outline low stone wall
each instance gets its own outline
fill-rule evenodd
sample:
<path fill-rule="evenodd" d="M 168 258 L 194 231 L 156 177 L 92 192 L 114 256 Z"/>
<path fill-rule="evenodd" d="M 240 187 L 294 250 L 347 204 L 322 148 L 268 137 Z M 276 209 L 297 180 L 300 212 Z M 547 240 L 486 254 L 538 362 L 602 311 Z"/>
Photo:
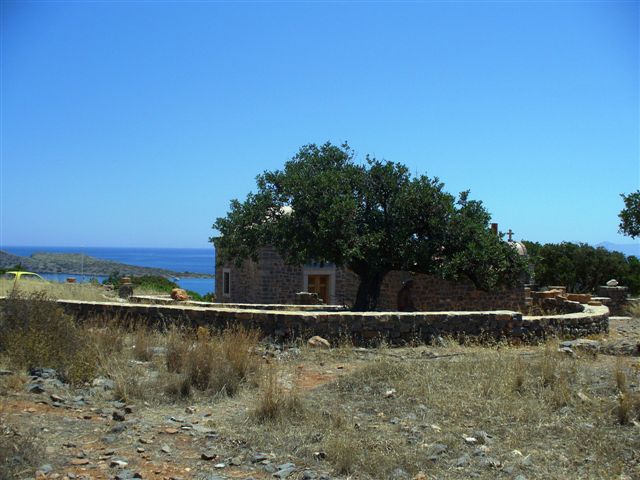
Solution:
<path fill-rule="evenodd" d="M 553 336 L 559 336 L 569 338 L 576 338 L 595 334 L 608 332 L 609 328 L 609 309 L 605 306 L 582 305 L 583 309 L 581 312 L 556 315 L 536 316 L 522 316 L 521 336 L 525 338 L 538 338 L 543 339 Z"/>
<path fill-rule="evenodd" d="M 203 326 L 218 329 L 237 324 L 260 330 L 263 334 L 284 340 L 304 336 L 319 335 L 331 340 L 348 335 L 357 344 L 369 344 L 384 340 L 396 345 L 414 342 L 429 342 L 436 336 L 482 336 L 494 338 L 520 338 L 524 340 L 544 339 L 551 335 L 558 334 L 564 337 L 575 337 L 608 331 L 608 308 L 603 306 L 585 306 L 583 312 L 570 314 L 539 317 L 523 317 L 520 313 L 508 311 L 466 312 L 380 312 L 314 311 L 290 311 L 241 308 L 220 308 L 174 305 L 130 304 L 111 302 L 87 302 L 59 299 L 58 304 L 80 322 L 94 318 L 114 318 L 143 323 L 153 327 L 163 328 L 174 323 L 192 326 Z"/>

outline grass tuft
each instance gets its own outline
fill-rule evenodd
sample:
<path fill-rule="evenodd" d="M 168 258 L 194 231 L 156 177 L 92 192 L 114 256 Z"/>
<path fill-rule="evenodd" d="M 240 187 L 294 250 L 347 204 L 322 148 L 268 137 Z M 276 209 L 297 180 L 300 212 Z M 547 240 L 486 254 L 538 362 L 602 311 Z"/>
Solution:
<path fill-rule="evenodd" d="M 277 420 L 282 419 L 286 416 L 297 416 L 303 412 L 303 405 L 300 394 L 295 382 L 293 384 L 287 385 L 283 377 L 282 372 L 272 365 L 265 368 L 259 385 L 259 389 L 256 396 L 256 405 L 253 412 L 253 416 L 260 422 Z"/>

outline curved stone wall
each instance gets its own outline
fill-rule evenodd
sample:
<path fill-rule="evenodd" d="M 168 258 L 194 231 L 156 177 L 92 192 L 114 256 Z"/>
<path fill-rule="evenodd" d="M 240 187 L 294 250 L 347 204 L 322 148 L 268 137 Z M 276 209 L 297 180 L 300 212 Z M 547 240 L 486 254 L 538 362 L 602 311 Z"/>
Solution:
<path fill-rule="evenodd" d="M 595 306 L 580 304 L 583 308 L 581 312 L 556 315 L 540 316 L 524 316 L 522 319 L 522 328 L 521 335 L 525 337 L 544 338 L 555 335 L 566 337 L 580 337 L 600 333 L 608 332 L 609 322 L 609 309 L 605 306 Z"/>
<path fill-rule="evenodd" d="M 494 338 L 515 338 L 526 340 L 544 339 L 550 336 L 577 337 L 608 331 L 609 308 L 602 306 L 584 306 L 583 312 L 560 315 L 533 317 L 510 311 L 464 312 L 370 312 L 326 311 L 296 311 L 268 310 L 253 308 L 224 308 L 193 306 L 137 304 L 109 302 L 87 302 L 68 300 L 58 300 L 65 311 L 80 321 L 96 318 L 119 318 L 161 328 L 173 323 L 222 329 L 231 324 L 240 324 L 246 327 L 259 329 L 263 334 L 286 340 L 302 336 L 318 335 L 331 339 L 349 335 L 357 344 L 366 344 L 384 340 L 396 345 L 413 342 L 429 342 L 436 336 L 476 336 Z"/>

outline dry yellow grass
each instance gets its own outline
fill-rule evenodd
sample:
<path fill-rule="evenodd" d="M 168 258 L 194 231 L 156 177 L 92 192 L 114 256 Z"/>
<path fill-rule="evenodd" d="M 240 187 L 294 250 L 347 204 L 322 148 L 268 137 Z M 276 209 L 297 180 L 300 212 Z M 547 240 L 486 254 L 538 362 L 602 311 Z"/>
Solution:
<path fill-rule="evenodd" d="M 413 477 L 424 471 L 427 478 L 513 478 L 519 474 L 529 478 L 640 478 L 640 359 L 631 357 L 616 361 L 613 356 L 580 354 L 576 357 L 558 352 L 557 341 L 537 346 L 483 345 L 461 345 L 447 340 L 439 347 L 356 349 L 347 342 L 332 350 L 315 350 L 301 344 L 280 354 L 258 342 L 257 333 L 236 328 L 218 332 L 172 329 L 164 333 L 92 323 L 78 328 L 97 353 L 97 372 L 116 381 L 111 397 L 144 406 L 135 412 L 142 423 L 184 412 L 186 400 L 200 412 L 207 409 L 206 425 L 215 426 L 226 458 L 262 450 L 338 478 L 369 479 Z M 140 362 L 136 362 L 154 346 L 164 346 Z M 109 338 L 118 339 L 111 350 Z"/>
<path fill-rule="evenodd" d="M 43 293 L 48 297 L 54 299 L 76 300 L 89 301 L 108 301 L 110 297 L 107 297 L 103 288 L 89 283 L 68 283 L 46 282 L 27 280 L 21 280 L 16 283 L 12 280 L 4 279 L 0 279 L 0 296 L 9 296 L 12 292 L 17 291 L 24 295 L 29 295 L 33 293 Z"/>

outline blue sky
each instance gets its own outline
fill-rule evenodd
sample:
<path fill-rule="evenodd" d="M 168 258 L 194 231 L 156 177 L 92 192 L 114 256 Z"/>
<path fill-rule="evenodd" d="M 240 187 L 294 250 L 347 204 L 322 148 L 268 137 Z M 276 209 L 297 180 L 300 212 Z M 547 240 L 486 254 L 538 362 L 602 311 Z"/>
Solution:
<path fill-rule="evenodd" d="M 514 229 L 516 237 L 543 242 L 575 241 L 631 243 L 617 233 L 620 194 L 640 188 L 639 67 L 639 2 L 423 2 L 279 2 L 275 3 L 163 2 L 1 2 L 1 166 L 0 245 L 206 247 L 214 219 L 225 214 L 232 198 L 242 198 L 255 187 L 255 176 L 264 170 L 280 168 L 304 143 L 347 142 L 363 157 L 366 153 L 407 164 L 412 171 L 439 177 L 451 193 L 471 189 L 472 198 L 481 199 L 503 230 Z"/>

